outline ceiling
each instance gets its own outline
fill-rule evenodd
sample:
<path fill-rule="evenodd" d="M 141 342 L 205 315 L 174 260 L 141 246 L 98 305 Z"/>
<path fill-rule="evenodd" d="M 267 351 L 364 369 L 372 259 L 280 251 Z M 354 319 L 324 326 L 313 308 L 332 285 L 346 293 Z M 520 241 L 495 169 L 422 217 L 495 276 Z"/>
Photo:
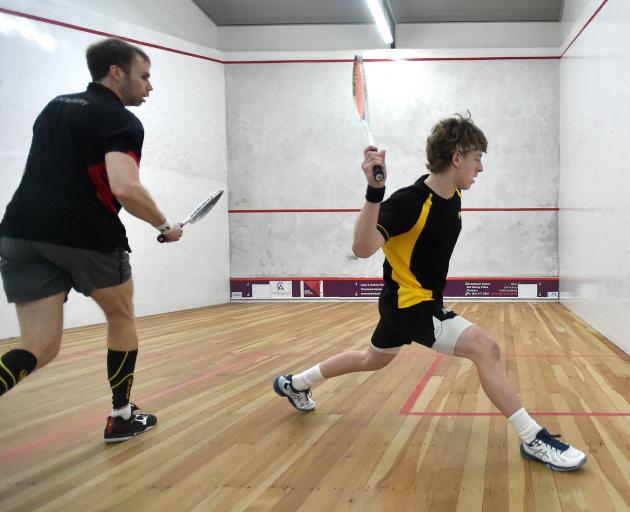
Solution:
<path fill-rule="evenodd" d="M 365 0 L 193 0 L 217 26 L 326 24 L 361 24 L 373 22 Z M 562 14 L 563 0 L 389 0 L 394 19 L 397 24 L 404 23 L 488 22 L 559 22 Z"/>

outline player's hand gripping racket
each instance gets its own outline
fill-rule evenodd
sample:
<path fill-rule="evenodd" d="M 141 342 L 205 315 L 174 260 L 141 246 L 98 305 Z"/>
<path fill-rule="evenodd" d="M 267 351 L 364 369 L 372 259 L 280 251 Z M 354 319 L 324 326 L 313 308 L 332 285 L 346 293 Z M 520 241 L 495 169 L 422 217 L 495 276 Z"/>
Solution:
<path fill-rule="evenodd" d="M 359 119 L 364 126 L 367 134 L 369 146 L 375 146 L 369 124 L 369 114 L 366 77 L 362 56 L 356 54 L 354 58 L 352 80 L 354 101 Z M 378 182 L 384 180 L 384 174 L 381 166 L 373 166 L 374 179 Z"/>
<path fill-rule="evenodd" d="M 193 224 L 197 222 L 207 214 L 215 205 L 219 200 L 223 193 L 223 189 L 219 189 L 209 196 L 204 199 L 179 225 L 182 227 L 189 223 Z M 166 237 L 163 235 L 158 235 L 157 240 L 161 243 L 166 242 Z"/>

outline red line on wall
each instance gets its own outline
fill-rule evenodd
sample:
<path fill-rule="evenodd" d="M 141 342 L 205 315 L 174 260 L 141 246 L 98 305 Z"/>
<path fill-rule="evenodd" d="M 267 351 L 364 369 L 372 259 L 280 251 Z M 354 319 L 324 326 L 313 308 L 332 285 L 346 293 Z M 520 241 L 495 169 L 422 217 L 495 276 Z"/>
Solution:
<path fill-rule="evenodd" d="M 354 213 L 362 211 L 357 208 L 348 209 L 338 208 L 336 209 L 229 209 L 227 213 L 234 214 L 245 214 L 268 213 Z M 490 212 L 523 212 L 546 211 L 559 211 L 559 208 L 555 207 L 516 207 L 514 208 L 462 208 L 461 211 Z"/>
<path fill-rule="evenodd" d="M 447 280 L 475 280 L 473 281 L 482 280 L 510 280 L 533 281 L 555 281 L 559 279 L 559 277 L 548 277 L 515 277 L 509 276 L 505 277 L 497 276 L 470 276 L 466 277 L 448 277 Z"/>
<path fill-rule="evenodd" d="M 227 65 L 240 64 L 281 64 L 304 63 L 313 63 L 317 64 L 324 63 L 348 63 L 353 62 L 353 59 L 347 58 L 343 59 L 290 59 L 268 60 L 238 60 L 224 61 L 223 63 Z M 388 61 L 391 59 L 382 59 L 382 61 Z"/>
<path fill-rule="evenodd" d="M 234 64 L 275 64 L 298 63 L 350 63 L 353 59 L 294 59 L 272 60 L 239 60 L 227 61 L 148 42 L 60 21 L 0 7 L 0 13 L 11 15 L 75 30 L 108 37 L 115 37 L 133 43 L 170 52 L 227 65 Z M 606 4 L 608 0 L 604 0 L 560 56 L 505 56 L 483 57 L 417 57 L 398 59 L 388 59 L 382 58 L 364 59 L 368 62 L 394 62 L 402 60 L 412 62 L 453 61 L 485 61 L 508 60 L 560 60 Z"/>
<path fill-rule="evenodd" d="M 79 31 L 90 33 L 107 37 L 115 37 L 132 43 L 154 48 L 191 57 L 210 61 L 223 64 L 226 62 L 210 57 L 180 50 L 123 36 L 80 26 L 51 19 L 11 10 L 0 7 L 0 12 L 3 13 L 54 25 Z"/>
<path fill-rule="evenodd" d="M 361 209 L 229 209 L 228 213 L 242 214 L 243 213 L 309 213 L 319 213 L 342 212 L 342 213 L 359 212 Z"/>
<path fill-rule="evenodd" d="M 604 0 L 602 3 L 585 24 L 572 40 L 564 51 L 561 53 L 560 58 L 562 58 L 571 47 L 578 38 L 597 15 L 608 1 L 609 0 Z"/>
<path fill-rule="evenodd" d="M 366 277 L 325 277 L 320 276 L 316 277 L 243 277 L 231 277 L 229 280 L 239 282 L 246 282 L 250 281 L 255 282 L 264 281 L 262 282 L 271 281 L 289 281 L 312 280 L 327 280 L 350 281 L 363 281 L 380 280 L 383 278 L 379 277 L 372 278 Z"/>
<path fill-rule="evenodd" d="M 399 59 L 390 59 L 393 61 L 401 60 L 414 62 L 415 61 L 485 61 L 508 60 L 557 60 L 561 58 L 560 56 L 497 56 L 493 57 L 437 57 L 433 58 L 427 57 L 407 58 Z M 364 59 L 364 61 L 371 61 L 371 59 Z"/>
<path fill-rule="evenodd" d="M 372 277 L 337 277 L 327 276 L 305 277 L 301 276 L 297 277 L 294 276 L 290 277 L 231 277 L 230 281 L 241 282 L 289 281 L 312 280 L 339 281 L 367 281 L 382 280 L 382 276 Z M 560 277 L 500 277 L 475 276 L 471 277 L 448 277 L 447 280 L 460 280 L 471 281 L 488 280 L 531 281 L 557 281 Z"/>
<path fill-rule="evenodd" d="M 488 212 L 522 212 L 545 211 L 559 211 L 559 208 L 555 207 L 514 207 L 512 208 L 461 208 L 462 211 Z"/>
<path fill-rule="evenodd" d="M 392 59 L 384 58 L 366 58 L 363 62 L 379 62 L 383 63 L 404 61 L 413 62 L 457 61 L 487 61 L 510 60 L 558 60 L 562 56 L 496 56 L 492 57 L 427 57 L 405 58 Z M 294 59 L 272 60 L 245 60 L 223 61 L 226 65 L 237 64 L 277 64 L 300 63 L 350 63 L 354 61 L 351 57 L 344 59 Z"/>

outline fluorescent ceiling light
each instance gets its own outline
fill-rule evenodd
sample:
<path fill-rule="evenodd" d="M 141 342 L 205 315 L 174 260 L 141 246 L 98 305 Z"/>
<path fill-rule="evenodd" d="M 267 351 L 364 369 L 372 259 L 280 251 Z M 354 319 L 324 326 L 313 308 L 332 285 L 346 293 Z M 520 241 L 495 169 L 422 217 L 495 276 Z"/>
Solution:
<path fill-rule="evenodd" d="M 380 0 L 367 0 L 367 3 L 375 22 L 383 40 L 386 44 L 390 44 L 393 42 L 393 38 L 387 18 L 384 11 Z"/>

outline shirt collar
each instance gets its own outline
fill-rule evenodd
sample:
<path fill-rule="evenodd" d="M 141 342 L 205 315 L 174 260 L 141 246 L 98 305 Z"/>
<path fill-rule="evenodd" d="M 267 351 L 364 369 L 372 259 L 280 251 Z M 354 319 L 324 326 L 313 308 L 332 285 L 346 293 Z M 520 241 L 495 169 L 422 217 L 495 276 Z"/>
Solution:
<path fill-rule="evenodd" d="M 105 99 L 113 100 L 122 106 L 124 106 L 118 95 L 113 91 L 109 88 L 99 83 L 93 82 L 88 84 L 87 89 L 88 92 L 95 94 Z"/>

